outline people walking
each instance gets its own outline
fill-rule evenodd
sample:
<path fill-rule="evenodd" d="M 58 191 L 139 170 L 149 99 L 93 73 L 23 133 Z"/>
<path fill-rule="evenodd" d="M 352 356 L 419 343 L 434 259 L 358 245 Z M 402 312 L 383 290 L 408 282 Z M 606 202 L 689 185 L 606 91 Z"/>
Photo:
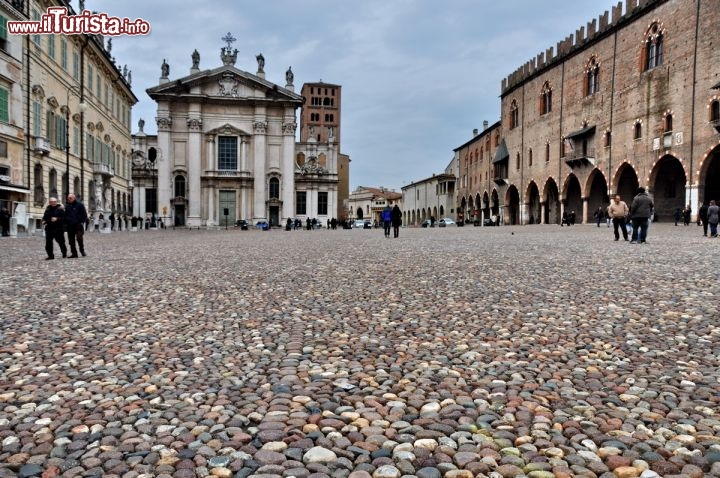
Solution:
<path fill-rule="evenodd" d="M 85 206 L 77 200 L 75 194 L 71 193 L 67 195 L 67 201 L 65 207 L 65 224 L 71 253 L 70 258 L 78 258 L 78 248 L 81 255 L 86 256 L 84 245 L 84 229 L 85 225 L 88 220 L 87 212 Z"/>
<path fill-rule="evenodd" d="M 50 260 L 54 259 L 54 248 L 53 241 L 57 242 L 60 248 L 63 257 L 67 257 L 67 249 L 64 237 L 64 221 L 65 211 L 61 204 L 59 205 L 56 198 L 51 197 L 42 219 L 42 223 L 45 228 L 45 234 L 46 242 L 45 247 L 47 254 L 46 260 Z"/>
<path fill-rule="evenodd" d="M 683 222 L 685 226 L 688 226 L 690 222 L 691 218 L 691 214 L 692 210 L 690 204 L 687 204 L 684 210 L 683 211 Z"/>
<path fill-rule="evenodd" d="M 626 226 L 626 217 L 628 216 L 629 210 L 627 204 L 621 200 L 621 195 L 616 194 L 613 199 L 613 200 L 608 208 L 608 215 L 612 218 L 615 240 L 615 241 L 619 241 L 620 234 L 619 233 L 619 229 L 621 229 L 624 240 L 628 242 L 628 234 Z"/>
<path fill-rule="evenodd" d="M 645 187 L 639 187 L 637 195 L 633 199 L 630 209 L 630 216 L 633 222 L 633 227 L 631 243 L 646 243 L 648 223 L 653 211 L 654 205 L 652 200 L 646 192 Z"/>
<path fill-rule="evenodd" d="M 386 205 L 384 209 L 382 210 L 381 215 L 381 219 L 383 224 L 384 232 L 384 236 L 389 239 L 392 222 L 392 211 L 389 205 Z"/>
<path fill-rule="evenodd" d="M 599 228 L 603 218 L 603 211 L 602 207 L 598 207 L 596 211 L 594 213 L 594 219 L 595 217 L 597 227 Z"/>
<path fill-rule="evenodd" d="M 399 229 L 402 224 L 402 213 L 398 205 L 395 205 L 392 210 L 391 215 L 391 220 L 393 228 L 394 238 L 399 238 Z"/>
<path fill-rule="evenodd" d="M 703 229 L 703 235 L 707 237 L 708 229 L 708 206 L 704 200 L 699 209 L 698 216 L 698 222 L 702 225 Z"/>
<path fill-rule="evenodd" d="M 678 226 L 678 222 L 680 221 L 682 214 L 682 212 L 680 208 L 679 207 L 675 209 L 674 214 L 674 225 L 677 226 Z"/>
<path fill-rule="evenodd" d="M 709 225 L 710 229 L 710 237 L 718 237 L 718 224 L 720 221 L 720 207 L 717 205 L 715 200 L 711 200 L 708 208 L 707 217 L 707 221 Z"/>

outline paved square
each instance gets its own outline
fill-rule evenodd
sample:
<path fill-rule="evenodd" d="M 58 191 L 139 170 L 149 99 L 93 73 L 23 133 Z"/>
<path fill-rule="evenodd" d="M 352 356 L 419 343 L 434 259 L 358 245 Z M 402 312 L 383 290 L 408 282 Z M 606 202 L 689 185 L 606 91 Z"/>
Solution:
<path fill-rule="evenodd" d="M 400 239 L 384 239 L 382 231 L 149 231 L 86 235 L 87 258 L 45 261 L 43 238 L 2 239 L 0 354 L 0 476 L 192 477 L 311 476 L 400 478 L 403 474 L 421 477 L 720 476 L 720 312 L 718 240 L 704 238 L 698 226 L 652 225 L 646 246 L 614 241 L 609 228 L 541 226 L 489 228 L 402 229 Z"/>

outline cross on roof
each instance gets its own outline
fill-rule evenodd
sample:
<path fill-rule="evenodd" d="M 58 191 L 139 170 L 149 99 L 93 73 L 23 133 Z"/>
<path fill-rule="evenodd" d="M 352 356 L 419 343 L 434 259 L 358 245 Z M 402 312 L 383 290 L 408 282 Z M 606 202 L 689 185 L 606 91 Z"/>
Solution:
<path fill-rule="evenodd" d="M 226 42 L 228 46 L 226 47 L 229 49 L 231 48 L 231 44 L 236 41 L 236 37 L 235 39 L 229 31 L 225 36 L 220 39 L 225 42 Z"/>

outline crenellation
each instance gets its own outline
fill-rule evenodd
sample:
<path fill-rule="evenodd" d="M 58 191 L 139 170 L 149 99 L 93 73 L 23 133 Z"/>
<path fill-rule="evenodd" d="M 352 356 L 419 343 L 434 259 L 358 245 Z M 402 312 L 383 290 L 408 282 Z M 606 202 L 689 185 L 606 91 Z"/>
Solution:
<path fill-rule="evenodd" d="M 626 15 L 631 13 L 636 9 L 638 8 L 639 4 L 638 5 L 638 0 L 627 0 L 626 3 Z"/>
<path fill-rule="evenodd" d="M 537 55 L 536 60 L 539 69 L 545 66 L 545 54 L 541 52 Z"/>
<path fill-rule="evenodd" d="M 587 39 L 594 37 L 597 31 L 596 29 L 597 25 L 597 19 L 593 19 L 592 22 L 588 22 L 587 27 Z"/>
<path fill-rule="evenodd" d="M 549 63 L 553 60 L 554 60 L 554 49 L 551 45 L 546 51 L 546 62 Z"/>
<path fill-rule="evenodd" d="M 575 37 L 575 41 L 574 46 L 578 46 L 582 45 L 585 41 L 586 40 L 585 35 L 585 28 L 586 27 L 582 26 L 580 28 L 576 30 Z"/>
<path fill-rule="evenodd" d="M 618 2 L 617 6 L 612 7 L 612 24 L 615 25 L 620 21 L 623 15 L 622 14 L 623 10 L 623 6 L 622 2 Z"/>
<path fill-rule="evenodd" d="M 609 12 L 606 10 L 599 18 L 598 20 L 599 24 L 599 33 L 604 32 L 608 27 L 608 18 Z"/>

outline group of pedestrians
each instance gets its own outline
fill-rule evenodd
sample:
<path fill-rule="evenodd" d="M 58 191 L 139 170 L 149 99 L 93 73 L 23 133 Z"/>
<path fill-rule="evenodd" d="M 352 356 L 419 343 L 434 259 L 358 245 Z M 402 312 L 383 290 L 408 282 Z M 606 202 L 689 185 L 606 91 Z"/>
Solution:
<path fill-rule="evenodd" d="M 615 242 L 619 240 L 621 230 L 624 241 L 628 241 L 627 225 L 632 224 L 630 243 L 646 243 L 649 223 L 654 211 L 654 204 L 644 188 L 640 187 L 637 194 L 633 199 L 630 207 L 616 194 L 607 209 L 607 217 L 611 219 L 614 229 Z M 720 221 L 720 208 L 715 200 L 711 200 L 709 206 L 703 202 L 698 214 L 698 223 L 702 224 L 704 236 L 708 236 L 708 225 L 710 230 L 710 237 L 718 237 L 717 228 Z M 684 224 L 689 225 L 691 210 L 689 204 L 682 211 L 678 208 L 675 213 L 675 226 L 682 216 Z"/>
<path fill-rule="evenodd" d="M 70 249 L 70 258 L 78 258 L 78 248 L 81 256 L 86 256 L 84 245 L 84 236 L 85 226 L 88 222 L 88 216 L 85 206 L 77 200 L 75 195 L 71 193 L 67 197 L 66 205 L 59 204 L 57 198 L 51 197 L 42 219 L 45 230 L 45 248 L 47 255 L 46 261 L 54 259 L 54 242 L 58 243 L 63 258 L 68 257 L 65 239 L 65 232 L 67 232 Z"/>
<path fill-rule="evenodd" d="M 393 238 L 399 238 L 399 229 L 402 224 L 402 213 L 398 205 L 396 205 L 391 209 L 388 205 L 384 208 L 381 214 L 381 218 L 384 229 L 384 234 L 386 238 L 390 238 L 390 229 L 393 228 Z"/>

